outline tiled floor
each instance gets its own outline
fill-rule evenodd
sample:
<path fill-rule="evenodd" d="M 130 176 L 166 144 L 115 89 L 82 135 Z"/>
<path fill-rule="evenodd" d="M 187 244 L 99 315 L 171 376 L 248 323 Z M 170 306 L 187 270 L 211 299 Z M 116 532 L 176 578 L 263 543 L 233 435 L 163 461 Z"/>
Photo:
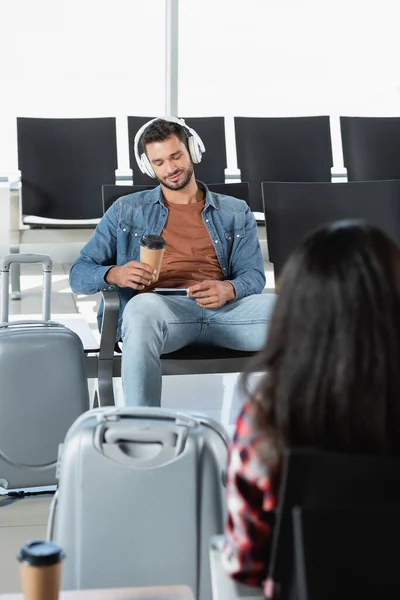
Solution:
<path fill-rule="evenodd" d="M 162 407 L 201 412 L 221 422 L 231 433 L 235 418 L 243 401 L 243 395 L 238 384 L 239 374 L 168 376 L 163 379 Z M 19 592 L 19 575 L 15 555 L 22 542 L 27 539 L 46 537 L 46 525 L 50 501 L 49 498 L 29 498 L 6 505 L 0 498 L 0 592 Z M 73 315 L 79 314 L 84 316 L 95 336 L 98 336 L 96 314 L 100 295 L 88 296 L 76 296 L 71 293 L 68 280 L 69 265 L 57 264 L 53 267 L 52 288 L 52 314 Z M 16 316 L 41 315 L 42 287 L 41 267 L 37 265 L 27 265 L 22 267 L 21 287 L 22 293 L 21 300 L 10 302 L 10 314 Z M 265 263 L 267 281 L 266 288 L 271 291 L 275 288 L 271 263 Z M 115 384 L 115 394 L 118 405 L 123 400 L 120 380 L 116 379 Z M 92 392 L 96 382 L 91 382 L 90 387 Z"/>

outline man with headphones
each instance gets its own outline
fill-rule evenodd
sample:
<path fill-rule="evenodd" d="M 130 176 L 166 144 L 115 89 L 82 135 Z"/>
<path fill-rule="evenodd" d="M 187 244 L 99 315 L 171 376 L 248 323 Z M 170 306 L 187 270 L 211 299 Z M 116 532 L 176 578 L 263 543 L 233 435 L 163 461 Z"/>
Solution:
<path fill-rule="evenodd" d="M 90 294 L 105 290 L 117 289 L 121 300 L 117 336 L 123 342 L 122 375 L 125 403 L 132 406 L 161 406 L 161 370 L 160 355 L 194 344 L 210 345 L 248 351 L 259 351 L 265 340 L 269 318 L 274 302 L 274 294 L 262 294 L 265 283 L 265 274 L 254 216 L 246 203 L 235 198 L 210 192 L 204 184 L 194 179 L 194 164 L 200 163 L 205 147 L 198 134 L 181 119 L 174 117 L 151 119 L 138 131 L 134 143 L 135 158 L 141 171 L 158 180 L 160 185 L 153 190 L 139 192 L 119 198 L 108 210 L 71 268 L 70 277 L 71 288 L 76 293 Z M 140 239 L 147 234 L 161 235 L 167 243 L 158 281 L 154 282 L 155 270 L 140 261 Z M 183 295 L 160 295 L 155 288 L 183 289 Z"/>

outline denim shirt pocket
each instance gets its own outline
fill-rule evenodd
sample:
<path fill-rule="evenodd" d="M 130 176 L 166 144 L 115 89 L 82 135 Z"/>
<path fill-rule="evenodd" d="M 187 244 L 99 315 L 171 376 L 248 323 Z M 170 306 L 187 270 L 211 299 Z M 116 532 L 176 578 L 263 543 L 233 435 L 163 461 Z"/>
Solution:
<path fill-rule="evenodd" d="M 235 249 L 239 241 L 244 237 L 245 233 L 244 228 L 229 228 L 224 231 L 225 242 L 226 241 L 227 256 L 228 262 L 232 253 Z"/>
<path fill-rule="evenodd" d="M 228 229 L 224 231 L 225 238 L 227 242 L 228 247 L 231 248 L 234 243 L 239 241 L 244 237 L 245 233 L 245 232 L 244 228 L 236 228 L 234 229 Z"/>
<path fill-rule="evenodd" d="M 133 225 L 122 221 L 119 225 L 117 235 L 118 236 L 117 243 L 120 254 L 130 261 L 131 260 L 138 260 L 140 247 L 139 243 L 144 233 L 145 229 L 144 227 L 136 227 Z"/>

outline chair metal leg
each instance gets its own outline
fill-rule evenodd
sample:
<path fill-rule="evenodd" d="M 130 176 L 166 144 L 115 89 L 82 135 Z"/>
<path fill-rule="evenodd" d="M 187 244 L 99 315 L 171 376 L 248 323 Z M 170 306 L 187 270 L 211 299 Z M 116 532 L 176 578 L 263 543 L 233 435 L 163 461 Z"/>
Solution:
<path fill-rule="evenodd" d="M 20 264 L 16 263 L 13 263 L 10 268 L 11 278 L 11 300 L 21 300 L 20 272 Z M 20 250 L 19 244 L 14 244 L 10 246 L 10 254 L 18 254 Z"/>
<path fill-rule="evenodd" d="M 103 291 L 104 309 L 101 330 L 100 350 L 98 360 L 98 396 L 99 406 L 111 406 L 115 405 L 113 385 L 114 357 L 114 353 L 116 338 L 116 332 L 118 320 L 119 304 L 119 297 L 117 291 Z"/>
<path fill-rule="evenodd" d="M 98 394 L 97 390 L 96 390 L 93 397 L 93 402 L 91 408 L 98 408 L 99 406 L 99 401 Z"/>
<path fill-rule="evenodd" d="M 99 356 L 98 365 L 98 404 L 100 407 L 107 406 L 114 406 L 115 402 L 113 386 L 113 359 L 101 359 Z"/>

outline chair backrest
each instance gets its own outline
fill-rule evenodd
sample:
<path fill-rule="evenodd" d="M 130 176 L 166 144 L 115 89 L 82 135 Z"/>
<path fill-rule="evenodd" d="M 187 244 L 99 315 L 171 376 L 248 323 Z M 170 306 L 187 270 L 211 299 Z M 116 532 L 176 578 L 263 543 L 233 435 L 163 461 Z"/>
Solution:
<path fill-rule="evenodd" d="M 195 174 L 197 179 L 207 184 L 211 182 L 219 182 L 223 183 L 225 180 L 225 169 L 227 165 L 226 153 L 225 128 L 224 117 L 189 117 L 185 119 L 185 123 L 196 131 L 204 143 L 206 151 L 203 155 L 200 163 L 195 166 Z M 145 123 L 155 117 L 146 117 L 128 116 L 128 123 L 129 150 L 130 160 L 130 166 L 133 172 L 133 180 L 135 184 L 147 184 L 153 180 L 141 172 L 136 163 L 133 144 L 136 133 Z"/>
<path fill-rule="evenodd" d="M 207 184 L 207 186 L 211 192 L 230 196 L 246 201 L 246 203 L 249 203 L 249 184 L 246 182 L 237 182 L 235 183 L 227 183 Z"/>
<path fill-rule="evenodd" d="M 107 211 L 116 200 L 121 197 L 127 195 L 141 191 L 144 191 L 154 189 L 155 185 L 102 185 L 102 204 L 103 214 Z"/>
<path fill-rule="evenodd" d="M 241 180 L 250 182 L 250 206 L 252 210 L 262 212 L 261 190 L 260 185 L 264 181 L 309 182 L 331 182 L 331 168 L 333 164 L 329 116 L 319 116 L 317 117 L 260 118 L 235 117 L 235 131 L 238 167 L 241 171 Z"/>
<path fill-rule="evenodd" d="M 115 171 L 117 167 L 116 124 L 115 118 L 51 119 L 44 118 L 17 118 L 18 158 L 21 180 L 22 214 L 54 219 L 93 219 L 101 217 L 102 211 L 100 190 L 103 183 L 115 183 Z"/>
<path fill-rule="evenodd" d="M 359 597 L 368 600 L 385 597 L 397 599 L 400 595 L 400 579 L 398 575 L 398 558 L 400 554 L 400 509 L 367 509 L 363 507 L 356 507 L 352 509 L 326 510 L 293 509 L 293 521 L 297 591 L 296 597 L 300 600 L 338 600 L 352 600 Z"/>
<path fill-rule="evenodd" d="M 113 204 L 113 202 L 122 196 L 134 193 L 140 191 L 154 189 L 155 185 L 102 185 L 103 213 Z M 249 187 L 247 183 L 233 183 L 229 184 L 209 184 L 208 186 L 209 190 L 220 194 L 229 195 L 244 200 L 248 203 Z"/>
<path fill-rule="evenodd" d="M 360 181 L 394 179 L 400 179 L 400 164 L 399 160 L 400 150 L 400 118 L 396 117 L 340 117 L 344 165 L 347 169 L 348 181 Z"/>
<path fill-rule="evenodd" d="M 274 264 L 275 277 L 279 274 L 286 259 L 308 233 L 325 223 L 341 219 L 362 219 L 373 225 L 381 228 L 398 243 L 400 242 L 400 181 L 338 183 L 295 183 L 263 182 L 262 189 L 270 261 Z"/>
<path fill-rule="evenodd" d="M 279 600 L 289 599 L 294 584 L 293 563 L 293 542 L 292 511 L 295 506 L 304 509 L 332 509 L 362 507 L 371 508 L 400 507 L 400 458 L 396 457 L 353 456 L 306 449 L 293 449 L 285 452 L 278 497 L 278 502 L 269 569 L 269 575 L 279 590 Z"/>

